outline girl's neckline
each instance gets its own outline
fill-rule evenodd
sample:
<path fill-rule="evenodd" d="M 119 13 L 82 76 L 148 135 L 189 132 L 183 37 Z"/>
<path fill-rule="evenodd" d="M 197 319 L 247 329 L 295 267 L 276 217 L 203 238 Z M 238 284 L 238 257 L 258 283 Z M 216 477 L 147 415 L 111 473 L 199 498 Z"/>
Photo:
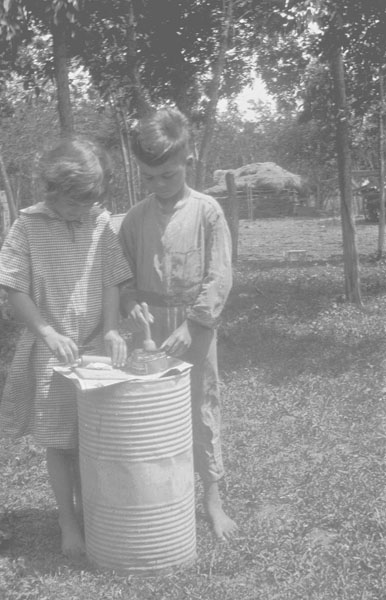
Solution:
<path fill-rule="evenodd" d="M 103 210 L 97 205 L 93 206 L 88 214 L 77 220 L 69 220 L 65 219 L 48 205 L 44 201 L 40 201 L 40 202 L 20 210 L 21 213 L 27 215 L 36 215 L 41 214 L 46 216 L 51 219 L 74 225 L 81 225 L 89 219 L 91 215 L 100 214 Z"/>

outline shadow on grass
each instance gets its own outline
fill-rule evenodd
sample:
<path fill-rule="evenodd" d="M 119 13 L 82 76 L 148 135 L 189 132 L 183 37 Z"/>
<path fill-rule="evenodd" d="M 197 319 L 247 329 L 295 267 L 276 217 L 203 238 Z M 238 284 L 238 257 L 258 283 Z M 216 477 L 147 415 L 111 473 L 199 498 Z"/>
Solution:
<path fill-rule="evenodd" d="M 315 320 L 321 311 L 325 310 L 335 302 L 342 302 L 342 288 L 340 282 L 330 281 L 327 286 L 323 279 L 315 275 L 307 279 L 300 278 L 291 282 L 287 280 L 284 282 L 280 279 L 270 279 L 266 281 L 261 281 L 258 276 L 247 281 L 239 281 L 231 292 L 223 314 L 223 322 L 229 321 L 239 314 L 249 314 L 251 310 L 256 311 L 256 316 L 266 316 L 283 315 L 287 317 L 296 317 L 299 323 L 311 320 Z"/>
<path fill-rule="evenodd" d="M 85 568 L 87 561 L 77 564 L 67 559 L 61 552 L 60 546 L 61 540 L 56 509 L 32 509 L 13 510 L 8 516 L 13 537 L 8 547 L 1 552 L 1 557 L 8 557 L 10 560 L 23 563 L 23 568 L 41 574 L 52 573 L 61 568 L 68 566 L 81 570 Z"/>
<path fill-rule="evenodd" d="M 276 272 L 263 272 L 261 268 L 266 261 L 249 261 L 236 275 L 235 284 L 224 311 L 219 333 L 219 347 L 220 367 L 225 370 L 233 370 L 247 366 L 263 370 L 270 382 L 274 383 L 306 373 L 318 376 L 326 375 L 333 377 L 346 373 L 354 368 L 361 373 L 371 366 L 380 370 L 385 348 L 383 329 L 384 296 L 386 289 L 386 280 L 380 273 L 381 266 L 369 265 L 362 278 L 364 304 L 377 300 L 364 310 L 344 302 L 341 273 L 309 265 L 297 273 L 282 263 Z"/>
<path fill-rule="evenodd" d="M 336 342 L 332 333 L 328 335 L 308 334 L 295 336 L 288 333 L 281 333 L 275 329 L 250 323 L 236 339 L 225 332 L 220 332 L 219 341 L 219 358 L 221 369 L 227 371 L 246 367 L 259 369 L 267 373 L 265 381 L 275 384 L 306 374 L 317 376 L 335 377 L 351 371 L 354 367 L 357 372 L 366 372 L 370 367 L 380 371 L 384 359 L 385 341 L 383 336 L 351 340 L 348 335 L 347 341 Z"/>
<path fill-rule="evenodd" d="M 242 261 L 243 270 L 256 270 L 256 272 L 263 271 L 270 271 L 273 269 L 279 269 L 292 270 L 301 268 L 305 269 L 320 266 L 341 266 L 343 270 L 342 255 L 338 254 L 339 255 L 332 255 L 322 259 L 309 256 L 308 258 L 296 260 L 290 260 L 273 258 L 271 259 L 267 258 L 261 259 L 252 258 L 253 255 L 243 257 L 243 263 Z M 237 274 L 237 265 L 235 271 Z"/>

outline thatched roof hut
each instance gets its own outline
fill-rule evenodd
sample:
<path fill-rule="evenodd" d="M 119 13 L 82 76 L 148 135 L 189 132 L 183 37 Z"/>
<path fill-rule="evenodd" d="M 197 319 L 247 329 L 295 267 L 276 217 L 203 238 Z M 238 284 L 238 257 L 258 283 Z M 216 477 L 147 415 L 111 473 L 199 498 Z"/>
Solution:
<path fill-rule="evenodd" d="M 294 214 L 297 203 L 298 194 L 305 188 L 305 183 L 299 175 L 292 173 L 271 162 L 253 163 L 232 170 L 219 170 L 214 172 L 213 177 L 216 184 L 204 191 L 210 195 L 215 196 L 227 211 L 228 193 L 226 183 L 226 174 L 230 172 L 234 175 L 234 179 L 239 202 L 240 218 L 277 217 Z"/>
<path fill-rule="evenodd" d="M 274 162 L 266 162 L 262 163 L 254 163 L 243 166 L 236 169 L 222 170 L 215 171 L 213 175 L 215 185 L 205 191 L 212 195 L 220 195 L 226 192 L 225 176 L 227 172 L 233 173 L 235 180 L 236 189 L 244 189 L 247 187 L 260 190 L 268 190 L 278 192 L 285 190 L 293 190 L 298 192 L 304 187 L 304 183 L 301 177 L 282 168 Z"/>

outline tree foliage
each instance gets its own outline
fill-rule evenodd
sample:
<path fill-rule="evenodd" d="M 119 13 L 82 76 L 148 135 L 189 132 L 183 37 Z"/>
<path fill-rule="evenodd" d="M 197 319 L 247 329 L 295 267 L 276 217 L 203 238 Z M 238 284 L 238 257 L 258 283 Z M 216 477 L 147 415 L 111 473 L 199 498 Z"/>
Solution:
<path fill-rule="evenodd" d="M 222 0 L 214 0 L 210 3 L 199 0 L 192 2 L 185 0 L 133 0 L 137 52 L 136 59 L 142 83 L 153 103 L 173 102 L 188 114 L 195 114 L 206 97 L 207 88 L 211 80 L 211 68 L 217 56 L 222 20 Z M 85 0 L 82 11 L 79 16 L 79 29 L 72 42 L 73 52 L 80 55 L 91 72 L 94 81 L 103 94 L 108 94 L 112 87 L 130 98 L 132 87 L 128 65 L 130 54 L 128 30 L 128 0 L 103 0 L 96 3 L 92 0 Z M 245 65 L 250 61 L 245 45 L 242 41 L 242 26 L 233 29 L 232 45 L 239 51 L 228 54 L 222 93 L 232 94 L 238 91 L 247 78 Z"/>
<path fill-rule="evenodd" d="M 385 63 L 385 19 L 384 0 L 253 0 L 234 0 L 232 25 L 219 96 L 232 99 L 249 79 L 253 68 L 262 76 L 268 89 L 277 99 L 278 112 L 273 116 L 256 111 L 256 123 L 250 123 L 231 110 L 216 126 L 216 137 L 208 161 L 209 169 L 245 160 L 275 160 L 285 167 L 308 175 L 311 181 L 332 176 L 335 166 L 332 82 L 327 63 L 329 17 L 335 8 L 341 9 L 344 24 L 341 42 L 345 61 L 353 161 L 355 166 L 374 167 L 377 159 L 376 141 L 377 113 L 379 102 L 379 67 Z M 144 89 L 153 104 L 175 102 L 194 121 L 196 143 L 201 140 L 220 39 L 223 0 L 131 0 L 4 0 L 0 5 L 0 46 L 3 60 L 0 78 L 0 116 L 9 117 L 21 110 L 20 100 L 26 101 L 26 107 L 46 107 L 55 97 L 51 30 L 60 15 L 65 15 L 65 32 L 70 68 L 70 88 L 76 114 L 78 102 L 87 101 L 87 92 L 78 88 L 72 69 L 81 65 L 89 70 L 95 87 L 92 101 L 100 108 L 111 93 L 118 100 L 129 118 L 136 114 L 136 102 L 133 98 L 133 60 Z M 107 118 L 100 134 L 111 147 L 117 147 L 116 123 Z M 130 7 L 135 18 L 135 51 L 134 55 Z M 18 101 L 12 97 L 15 78 L 24 84 L 17 86 Z M 237 151 L 229 150 L 234 143 Z"/>

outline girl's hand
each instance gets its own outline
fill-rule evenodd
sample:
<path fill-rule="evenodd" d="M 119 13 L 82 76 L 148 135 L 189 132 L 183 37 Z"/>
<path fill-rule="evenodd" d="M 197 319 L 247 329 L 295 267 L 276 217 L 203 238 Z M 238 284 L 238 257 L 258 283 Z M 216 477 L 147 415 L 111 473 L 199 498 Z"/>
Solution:
<path fill-rule="evenodd" d="M 104 335 L 104 342 L 106 350 L 110 357 L 111 357 L 113 366 L 121 367 L 126 364 L 127 356 L 127 346 L 125 341 L 122 337 L 117 330 L 108 330 Z"/>
<path fill-rule="evenodd" d="M 163 343 L 161 346 L 161 350 L 163 350 L 168 354 L 172 356 L 177 357 L 182 356 L 189 348 L 191 346 L 192 340 L 187 321 L 184 321 Z"/>
<path fill-rule="evenodd" d="M 133 304 L 131 309 L 129 311 L 130 315 L 136 324 L 142 328 L 146 327 L 147 322 L 154 323 L 154 317 L 148 310 L 147 304 L 144 302 L 140 304 L 138 303 Z M 146 313 L 148 316 L 148 322 L 146 317 Z"/>
<path fill-rule="evenodd" d="M 67 364 L 71 364 L 78 360 L 79 356 L 78 347 L 72 339 L 59 333 L 50 327 L 48 332 L 41 336 L 43 340 L 50 350 L 56 357 L 59 361 Z"/>

